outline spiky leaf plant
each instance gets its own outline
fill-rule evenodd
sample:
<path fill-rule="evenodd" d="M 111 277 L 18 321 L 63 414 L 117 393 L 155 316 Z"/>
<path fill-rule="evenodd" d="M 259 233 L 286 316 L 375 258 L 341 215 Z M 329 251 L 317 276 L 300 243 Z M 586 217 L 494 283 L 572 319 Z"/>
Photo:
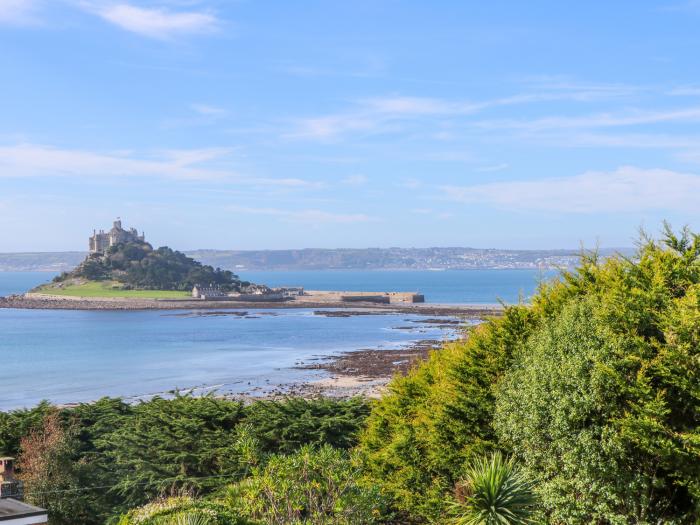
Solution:
<path fill-rule="evenodd" d="M 464 479 L 458 483 L 458 502 L 453 505 L 456 516 L 455 525 L 524 525 L 532 523 L 531 517 L 535 502 L 532 484 L 527 480 L 522 471 L 512 458 L 506 458 L 498 451 L 487 457 L 478 457 L 466 467 Z"/>

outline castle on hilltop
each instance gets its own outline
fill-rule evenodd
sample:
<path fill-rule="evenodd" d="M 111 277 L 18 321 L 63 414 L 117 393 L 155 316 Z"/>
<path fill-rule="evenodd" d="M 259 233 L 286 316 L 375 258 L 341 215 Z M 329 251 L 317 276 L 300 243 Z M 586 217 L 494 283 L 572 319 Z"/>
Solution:
<path fill-rule="evenodd" d="M 121 243 L 134 242 L 145 242 L 145 234 L 139 235 L 137 230 L 133 227 L 128 230 L 123 229 L 120 218 L 114 221 L 112 229 L 107 232 L 103 230 L 97 231 L 93 229 L 93 234 L 89 239 L 89 249 L 90 253 L 103 253 L 110 247 Z"/>

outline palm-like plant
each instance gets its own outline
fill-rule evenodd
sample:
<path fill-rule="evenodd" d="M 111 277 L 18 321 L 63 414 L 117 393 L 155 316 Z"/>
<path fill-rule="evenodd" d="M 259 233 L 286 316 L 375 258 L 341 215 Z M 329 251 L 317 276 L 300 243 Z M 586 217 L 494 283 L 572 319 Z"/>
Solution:
<path fill-rule="evenodd" d="M 453 505 L 456 514 L 455 525 L 526 525 L 532 523 L 531 518 L 535 502 L 533 486 L 512 458 L 506 459 L 499 451 L 487 457 L 478 458 L 467 466 L 465 476 L 458 486 L 462 490 L 461 501 Z"/>

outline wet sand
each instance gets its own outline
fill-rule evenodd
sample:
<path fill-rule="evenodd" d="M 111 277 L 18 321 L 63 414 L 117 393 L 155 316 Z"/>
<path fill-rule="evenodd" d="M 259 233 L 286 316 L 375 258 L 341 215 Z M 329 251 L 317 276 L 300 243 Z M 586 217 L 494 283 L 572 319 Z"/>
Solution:
<path fill-rule="evenodd" d="M 423 340 L 401 349 L 389 350 L 367 349 L 345 352 L 335 356 L 320 357 L 311 362 L 297 364 L 295 368 L 307 370 L 318 370 L 327 372 L 331 376 L 323 378 L 297 383 L 290 386 L 273 388 L 271 391 L 253 396 L 243 395 L 247 399 L 278 399 L 290 396 L 297 396 L 309 398 L 320 397 L 343 398 L 358 396 L 376 398 L 381 396 L 392 377 L 397 374 L 404 375 L 429 357 L 430 352 L 441 347 L 445 342 L 437 340 Z"/>

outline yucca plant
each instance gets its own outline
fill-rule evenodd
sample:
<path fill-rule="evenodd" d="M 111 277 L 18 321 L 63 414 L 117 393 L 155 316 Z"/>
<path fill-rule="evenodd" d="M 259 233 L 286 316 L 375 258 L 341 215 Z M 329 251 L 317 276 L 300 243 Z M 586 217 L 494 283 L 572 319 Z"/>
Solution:
<path fill-rule="evenodd" d="M 513 458 L 506 458 L 498 451 L 489 456 L 475 459 L 465 468 L 465 476 L 457 485 L 457 502 L 452 505 L 456 517 L 454 521 L 454 525 L 525 525 L 533 523 L 531 518 L 535 502 L 533 487 Z"/>

